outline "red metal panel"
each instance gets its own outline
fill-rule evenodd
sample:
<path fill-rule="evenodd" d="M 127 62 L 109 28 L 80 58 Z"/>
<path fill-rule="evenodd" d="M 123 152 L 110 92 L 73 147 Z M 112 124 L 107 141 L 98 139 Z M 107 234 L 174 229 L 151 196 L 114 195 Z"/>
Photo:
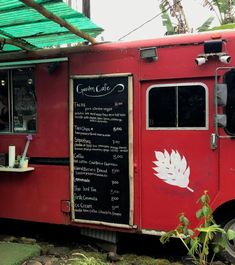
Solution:
<path fill-rule="evenodd" d="M 216 200 L 213 204 L 214 209 L 215 208 L 219 207 L 222 203 L 228 202 L 235 199 L 235 194 L 234 190 L 235 184 L 235 166 L 234 162 L 235 152 L 235 143 L 233 138 L 223 138 L 219 140 L 220 158 L 220 164 L 219 168 L 220 180 L 219 179 L 220 185 L 220 190 L 217 196 Z M 225 136 L 224 129 L 220 128 L 220 135 L 221 135 Z"/>
<path fill-rule="evenodd" d="M 70 200 L 69 187 L 69 168 L 61 166 L 36 166 L 34 171 L 25 173 L 0 173 L 0 180 L 1 183 L 0 188 L 1 199 L 0 208 L 0 217 L 9 218 L 33 221 L 63 224 L 67 222 L 68 216 L 62 213 L 61 208 L 61 200 Z"/>
<path fill-rule="evenodd" d="M 68 67 L 67 63 L 60 63 L 59 67 L 54 73 L 50 74 L 48 72 L 47 67 L 41 66 L 37 66 L 36 80 L 38 100 L 38 132 L 35 139 L 32 143 L 31 151 L 33 156 L 58 157 L 69 157 L 68 135 L 69 131 L 68 112 Z"/>
<path fill-rule="evenodd" d="M 182 78 L 188 78 L 203 77 L 214 76 L 214 72 L 217 67 L 221 66 L 221 63 L 218 59 L 218 57 L 211 58 L 206 64 L 200 66 L 196 65 L 195 60 L 199 54 L 203 53 L 203 46 L 202 44 L 198 46 L 177 46 L 169 48 L 158 48 L 158 60 L 150 64 L 148 61 L 141 61 L 141 70 L 140 79 L 145 80 L 157 80 Z"/>

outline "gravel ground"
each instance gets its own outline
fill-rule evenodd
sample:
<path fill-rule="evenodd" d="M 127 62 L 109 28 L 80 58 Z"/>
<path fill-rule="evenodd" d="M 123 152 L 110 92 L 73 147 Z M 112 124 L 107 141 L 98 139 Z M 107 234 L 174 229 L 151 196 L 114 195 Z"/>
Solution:
<path fill-rule="evenodd" d="M 177 261 L 172 258 L 169 259 L 152 257 L 147 255 L 127 254 L 127 253 L 120 255 L 113 252 L 107 252 L 93 245 L 87 243 L 85 244 L 74 244 L 74 242 L 69 246 L 66 244 L 65 246 L 61 245 L 57 245 L 47 242 L 40 241 L 33 238 L 8 236 L 6 235 L 0 235 L 0 241 L 10 242 L 15 243 L 31 244 L 36 244 L 40 246 L 41 250 L 41 254 L 23 262 L 23 263 L 18 265 L 112 265 L 178 265 L 190 265 L 194 264 L 185 260 Z M 224 265 L 230 263 L 224 263 L 220 261 L 217 261 L 212 264 L 215 265 Z"/>
<path fill-rule="evenodd" d="M 22 237 L 18 237 L 6 235 L 1 235 L 0 240 L 6 242 L 18 243 L 29 244 L 38 244 L 41 248 L 41 252 L 40 256 L 34 257 L 19 265 L 82 265 L 85 260 L 90 260 L 91 262 L 90 264 L 92 265 L 92 260 L 94 261 L 100 261 L 100 264 L 133 265 L 180 265 L 183 263 L 165 259 L 155 258 L 147 255 L 127 254 L 119 255 L 113 252 L 107 252 L 99 248 L 94 245 L 81 243 L 77 244 L 71 243 L 70 247 L 66 242 L 65 246 L 41 241 L 34 238 Z"/>
<path fill-rule="evenodd" d="M 36 244 L 40 246 L 41 250 L 41 254 L 24 262 L 25 263 L 16 265 L 112 265 L 181 265 L 183 264 L 192 265 L 183 261 L 182 257 L 186 254 L 184 249 L 178 240 L 173 240 L 168 244 L 163 246 L 159 241 L 159 238 L 140 235 L 131 235 L 123 234 L 119 239 L 119 246 L 117 250 L 118 255 L 113 252 L 104 251 L 104 250 L 96 245 L 93 240 L 88 240 L 80 235 L 79 231 L 76 227 L 29 223 L 25 222 L 21 223 L 9 220 L 3 221 L 0 220 L 0 241 L 14 242 L 28 244 Z M 218 261 L 212 265 L 219 265 L 230 264 Z M 96 261 L 100 261 L 100 263 L 96 263 Z"/>

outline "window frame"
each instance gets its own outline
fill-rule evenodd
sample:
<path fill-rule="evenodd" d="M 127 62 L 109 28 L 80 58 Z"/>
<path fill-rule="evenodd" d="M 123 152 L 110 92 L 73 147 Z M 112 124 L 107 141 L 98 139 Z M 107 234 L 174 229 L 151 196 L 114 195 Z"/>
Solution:
<path fill-rule="evenodd" d="M 35 105 L 36 103 L 36 127 L 35 131 L 15 131 L 14 128 L 14 123 L 13 118 L 14 114 L 14 98 L 13 100 L 14 95 L 13 80 L 13 71 L 14 69 L 18 69 L 33 68 L 34 70 L 34 79 L 35 85 L 36 83 L 36 67 L 34 64 L 31 64 L 27 65 L 12 66 L 4 67 L 0 67 L 1 71 L 2 70 L 10 71 L 8 73 L 8 84 L 9 82 L 8 89 L 8 96 L 9 94 L 8 101 L 8 105 L 10 110 L 9 115 L 9 125 L 10 129 L 7 131 L 0 131 L 0 135 L 24 135 L 31 134 L 33 135 L 37 133 L 38 129 L 38 106 L 36 101 Z M 37 95 L 36 85 L 35 86 L 35 92 Z"/>
<path fill-rule="evenodd" d="M 148 87 L 146 91 L 146 130 L 172 130 L 208 130 L 209 126 L 209 108 L 208 103 L 209 105 L 208 94 L 208 87 L 206 84 L 199 82 L 188 82 L 186 83 L 175 83 L 159 84 L 155 84 Z M 205 126 L 203 127 L 149 127 L 149 93 L 151 89 L 161 87 L 179 87 L 182 86 L 200 86 L 204 88 L 205 90 Z"/>

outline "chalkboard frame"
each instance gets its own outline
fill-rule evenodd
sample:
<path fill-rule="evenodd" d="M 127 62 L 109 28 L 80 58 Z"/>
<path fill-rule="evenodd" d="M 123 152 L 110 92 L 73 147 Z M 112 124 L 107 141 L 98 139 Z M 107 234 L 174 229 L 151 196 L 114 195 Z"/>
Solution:
<path fill-rule="evenodd" d="M 71 214 L 72 222 L 88 224 L 103 225 L 112 227 L 123 228 L 133 228 L 134 224 L 133 225 L 134 203 L 134 183 L 133 160 L 133 77 L 131 73 L 115 73 L 111 74 L 89 75 L 70 75 L 69 98 L 69 131 L 70 153 L 70 185 L 71 207 Z M 75 218 L 74 195 L 74 135 L 74 131 L 73 129 L 74 123 L 73 119 L 74 115 L 74 79 L 86 79 L 91 78 L 91 79 L 95 78 L 98 79 L 104 77 L 127 77 L 128 79 L 128 129 L 129 133 L 128 138 L 128 151 L 129 173 L 129 224 L 114 223 L 102 221 L 91 220 L 79 219 Z"/>

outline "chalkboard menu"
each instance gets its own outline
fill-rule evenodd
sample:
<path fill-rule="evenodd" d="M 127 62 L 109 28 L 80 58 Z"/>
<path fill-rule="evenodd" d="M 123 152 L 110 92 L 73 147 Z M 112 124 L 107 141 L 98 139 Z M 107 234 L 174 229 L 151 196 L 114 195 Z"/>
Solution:
<path fill-rule="evenodd" d="M 130 194 L 129 171 L 129 140 L 128 93 L 128 85 L 130 76 L 103 76 L 101 77 L 84 77 L 73 78 L 72 82 L 73 92 L 73 196 L 73 208 L 74 219 L 94 221 L 128 225 L 130 221 Z"/>

